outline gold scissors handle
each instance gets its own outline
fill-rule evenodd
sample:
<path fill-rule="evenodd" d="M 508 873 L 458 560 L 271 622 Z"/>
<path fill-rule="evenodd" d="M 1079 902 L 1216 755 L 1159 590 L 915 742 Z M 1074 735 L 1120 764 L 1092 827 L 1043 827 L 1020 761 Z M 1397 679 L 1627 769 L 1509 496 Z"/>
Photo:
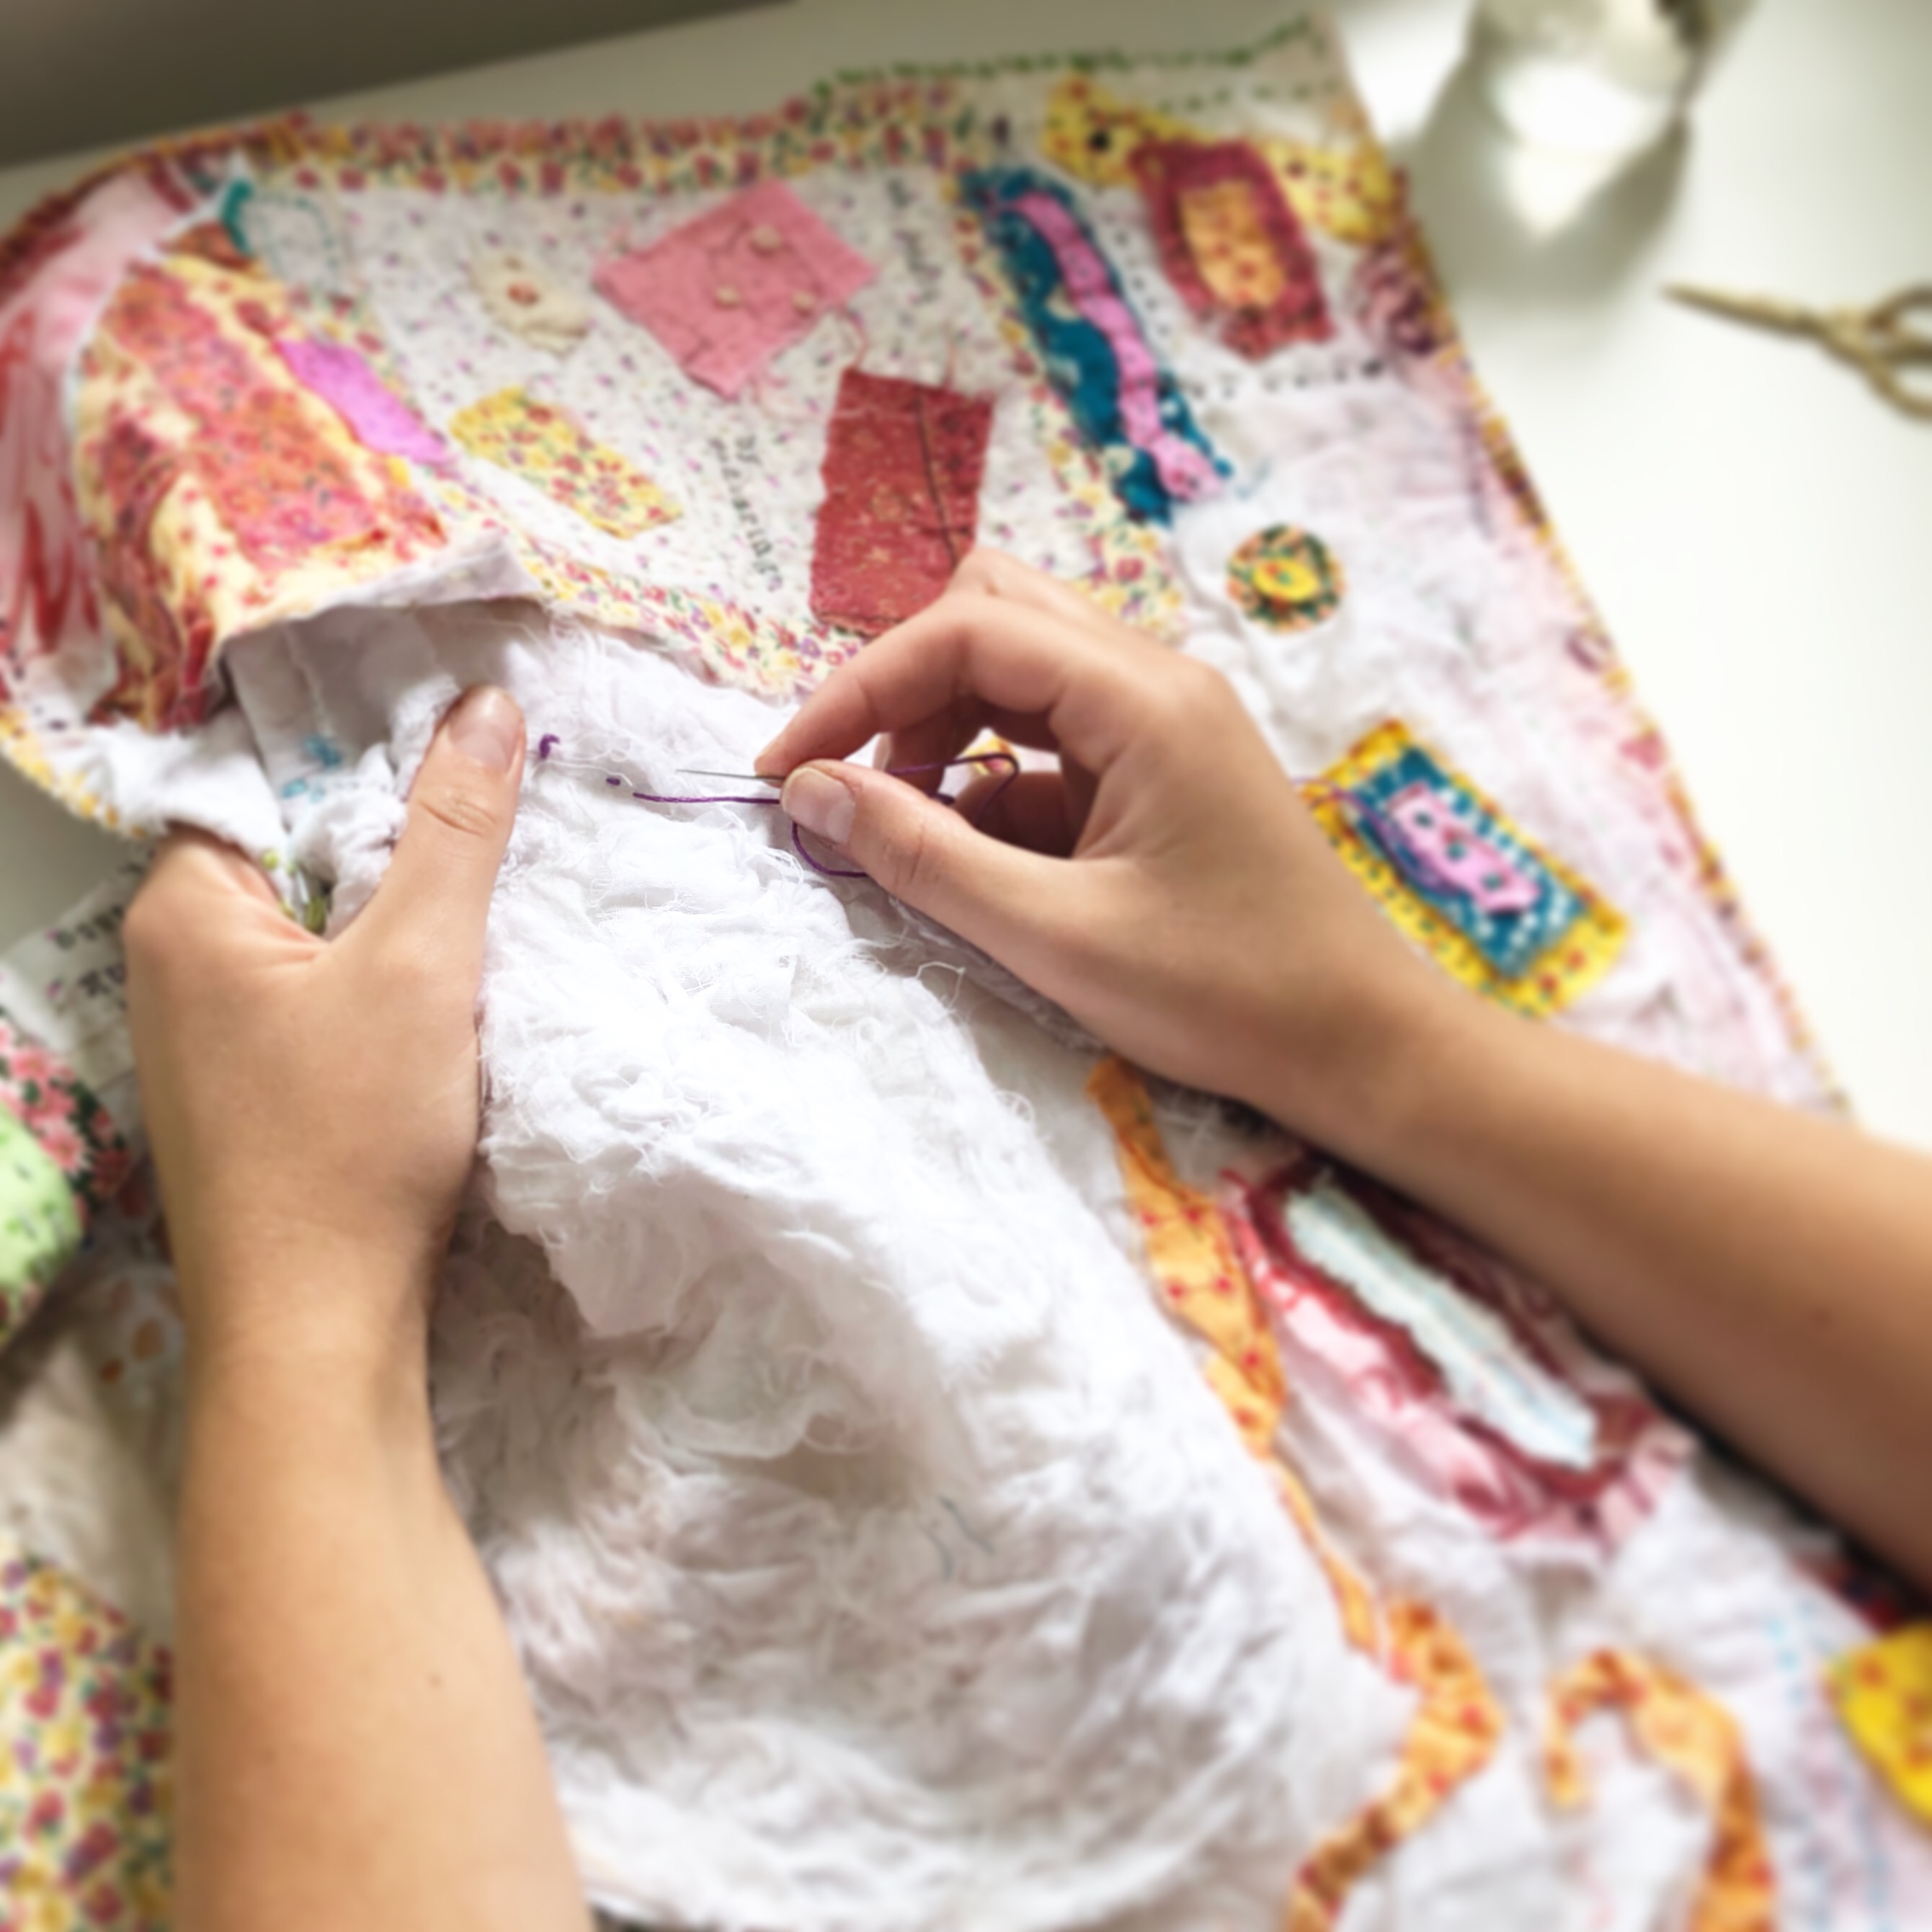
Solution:
<path fill-rule="evenodd" d="M 1732 320 L 1814 338 L 1860 370 L 1879 392 L 1901 411 L 1932 420 L 1932 384 L 1908 382 L 1903 371 L 1932 364 L 1932 284 L 1909 286 L 1870 308 L 1819 310 L 1771 298 L 1738 295 L 1680 285 L 1666 290 L 1673 298 Z"/>

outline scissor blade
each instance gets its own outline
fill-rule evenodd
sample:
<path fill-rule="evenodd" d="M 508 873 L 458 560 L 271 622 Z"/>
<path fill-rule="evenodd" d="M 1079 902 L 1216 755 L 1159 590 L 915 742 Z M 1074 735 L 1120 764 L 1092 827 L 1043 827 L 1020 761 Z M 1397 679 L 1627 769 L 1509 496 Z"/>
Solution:
<path fill-rule="evenodd" d="M 1664 292 L 1676 300 L 1728 319 L 1758 326 L 1798 333 L 1815 333 L 1818 321 L 1814 312 L 1798 304 L 1769 298 L 1736 294 L 1688 285 L 1669 285 Z"/>

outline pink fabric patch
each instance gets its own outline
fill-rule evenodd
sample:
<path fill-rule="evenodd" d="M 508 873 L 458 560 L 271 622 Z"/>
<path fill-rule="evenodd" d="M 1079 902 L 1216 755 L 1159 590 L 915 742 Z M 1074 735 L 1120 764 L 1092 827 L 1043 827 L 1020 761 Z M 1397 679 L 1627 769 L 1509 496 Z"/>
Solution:
<path fill-rule="evenodd" d="M 361 354 L 346 346 L 306 340 L 280 340 L 276 345 L 281 358 L 298 381 L 333 407 L 362 445 L 373 452 L 434 466 L 449 460 L 446 446 L 388 386 Z"/>
<path fill-rule="evenodd" d="M 779 351 L 807 335 L 826 310 L 842 306 L 874 278 L 874 264 L 843 242 L 782 183 L 765 180 L 750 187 L 646 248 L 608 258 L 595 272 L 595 286 L 620 311 L 652 333 L 692 378 L 730 398 Z"/>

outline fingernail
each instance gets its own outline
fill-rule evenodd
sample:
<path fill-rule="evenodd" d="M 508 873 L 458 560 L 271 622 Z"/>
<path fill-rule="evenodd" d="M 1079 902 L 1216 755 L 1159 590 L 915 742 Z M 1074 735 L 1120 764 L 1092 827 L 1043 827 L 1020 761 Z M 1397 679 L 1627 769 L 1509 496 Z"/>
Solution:
<path fill-rule="evenodd" d="M 450 718 L 448 728 L 448 739 L 455 748 L 489 771 L 506 773 L 513 764 L 522 735 L 523 722 L 518 706 L 506 691 L 491 686 L 472 688 L 460 700 Z"/>
<path fill-rule="evenodd" d="M 843 847 L 851 835 L 858 801 L 853 788 L 820 767 L 809 765 L 799 768 L 788 779 L 780 796 L 783 808 L 796 824 L 836 846 Z"/>

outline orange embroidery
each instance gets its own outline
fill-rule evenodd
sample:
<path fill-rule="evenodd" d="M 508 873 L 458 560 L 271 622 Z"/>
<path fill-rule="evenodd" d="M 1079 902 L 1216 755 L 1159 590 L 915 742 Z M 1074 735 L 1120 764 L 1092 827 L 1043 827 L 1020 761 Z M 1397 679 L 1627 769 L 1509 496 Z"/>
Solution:
<path fill-rule="evenodd" d="M 1418 1690 L 1420 1702 L 1390 1788 L 1316 1846 L 1299 1871 L 1286 1913 L 1287 1932 L 1327 1932 L 1352 1886 L 1376 1860 L 1426 1822 L 1453 1790 L 1486 1764 L 1502 1730 L 1503 1714 L 1462 1640 L 1428 1606 L 1398 1598 L 1384 1605 L 1329 1540 L 1300 1478 L 1280 1459 L 1274 1436 L 1286 1402 L 1285 1383 L 1275 1339 L 1212 1198 L 1180 1180 L 1168 1158 L 1144 1082 L 1133 1068 L 1109 1056 L 1090 1075 L 1087 1090 L 1113 1130 L 1129 1207 L 1139 1226 L 1148 1265 L 1169 1312 L 1214 1349 L 1204 1371 L 1252 1452 L 1268 1463 L 1285 1509 L 1310 1547 L 1334 1592 L 1342 1628 L 1350 1645 Z"/>
<path fill-rule="evenodd" d="M 1389 1605 L 1386 1618 L 1387 1662 L 1396 1681 L 1418 1687 L 1421 1701 L 1403 1748 L 1395 1780 L 1389 1789 L 1317 1846 L 1300 1868 L 1286 1916 L 1287 1932 L 1323 1932 L 1333 1925 L 1348 1890 L 1380 1856 L 1425 1823 L 1453 1790 L 1481 1768 L 1492 1753 L 1503 1726 L 1503 1714 L 1460 1636 L 1427 1606 L 1398 1599 Z"/>
<path fill-rule="evenodd" d="M 1567 1808 L 1588 1802 L 1588 1784 L 1574 1742 L 1576 1726 L 1596 1711 L 1613 1708 L 1622 1711 L 1636 1741 L 1658 1764 L 1673 1774 L 1712 1810 L 1716 1823 L 1703 1878 L 1688 1922 L 1691 1932 L 1771 1932 L 1776 1922 L 1775 1885 L 1754 1786 L 1742 1740 L 1733 1718 L 1712 1699 L 1664 1666 L 1630 1653 L 1606 1649 L 1589 1654 L 1558 1678 L 1552 1688 L 1544 1744 L 1546 1772 L 1554 1800 Z"/>
<path fill-rule="evenodd" d="M 1113 1128 L 1130 1210 L 1138 1222 L 1146 1258 L 1166 1306 L 1215 1350 L 1207 1372 L 1251 1449 L 1267 1455 L 1286 1398 L 1278 1350 L 1264 1315 L 1233 1250 L 1216 1203 L 1211 1197 L 1180 1182 L 1168 1162 L 1144 1084 L 1136 1070 L 1112 1056 L 1096 1066 L 1088 1091 Z"/>

